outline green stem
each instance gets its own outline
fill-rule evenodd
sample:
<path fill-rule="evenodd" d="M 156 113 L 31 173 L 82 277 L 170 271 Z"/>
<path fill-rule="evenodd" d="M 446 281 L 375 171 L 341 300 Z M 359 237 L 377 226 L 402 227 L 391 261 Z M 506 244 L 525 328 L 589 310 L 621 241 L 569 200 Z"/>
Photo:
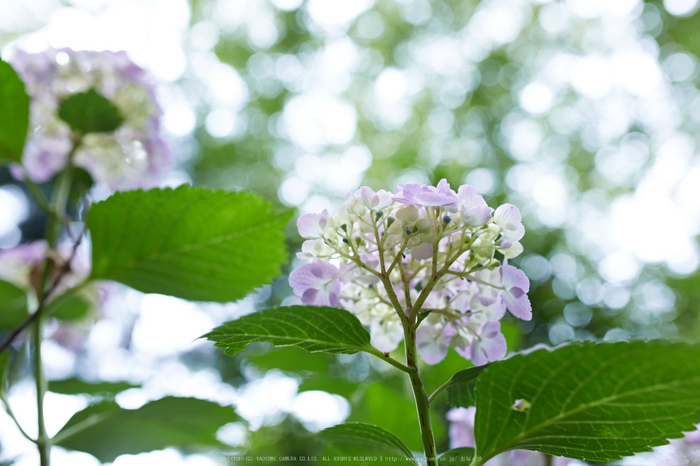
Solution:
<path fill-rule="evenodd" d="M 38 424 L 38 437 L 36 441 L 40 457 L 40 466 L 50 466 L 51 439 L 46 432 L 44 414 L 44 399 L 48 386 L 44 373 L 41 354 L 42 336 L 44 317 L 42 313 L 44 305 L 49 293 L 58 285 L 63 273 L 59 273 L 51 288 L 47 291 L 47 285 L 51 276 L 53 267 L 50 261 L 46 260 L 40 287 L 38 291 L 41 297 L 40 304 L 35 313 L 36 318 L 33 324 L 34 336 L 34 373 L 36 385 L 37 416 Z M 52 248 L 56 247 L 66 215 L 75 168 L 73 164 L 73 158 L 81 142 L 81 136 L 76 134 L 73 138 L 73 145 L 68 155 L 68 162 L 59 177 L 53 193 L 52 202 L 52 210 L 55 214 L 50 217 L 46 232 L 46 238 Z"/>
<path fill-rule="evenodd" d="M 55 216 L 55 212 L 42 192 L 39 186 L 31 180 L 27 172 L 25 170 L 24 175 L 24 180 L 38 206 L 46 213 L 51 216 Z"/>
<path fill-rule="evenodd" d="M 107 411 L 109 412 L 92 415 L 82 421 L 77 423 L 70 427 L 61 431 L 53 438 L 52 443 L 56 444 L 60 444 L 62 440 L 76 434 L 110 418 L 115 413 Z"/>
<path fill-rule="evenodd" d="M 388 353 L 383 353 L 375 348 L 373 347 L 369 347 L 371 348 L 364 350 L 368 353 L 375 356 L 384 361 L 392 365 L 400 370 L 409 374 L 415 371 L 414 370 L 402 364 L 389 356 Z"/>
<path fill-rule="evenodd" d="M 13 421 L 22 435 L 30 441 L 36 444 L 36 440 L 29 436 L 25 431 L 15 416 L 8 401 L 3 394 L 3 396 L 0 396 L 0 399 L 4 405 L 6 411 L 9 416 Z"/>
<path fill-rule="evenodd" d="M 426 466 L 435 466 L 438 464 L 437 459 L 437 454 L 431 422 L 429 402 L 417 365 L 417 355 L 415 333 L 415 329 L 409 326 L 404 329 L 406 355 L 406 362 L 408 367 L 413 369 L 409 374 L 410 379 L 415 399 L 426 462 Z"/>
<path fill-rule="evenodd" d="M 451 378 L 444 383 L 435 390 L 428 398 L 428 403 L 432 403 L 439 393 L 440 393 L 445 389 L 454 383 Z"/>
<path fill-rule="evenodd" d="M 68 155 L 68 161 L 66 166 L 60 174 L 53 192 L 52 203 L 52 210 L 54 214 L 50 219 L 47 229 L 47 240 L 50 245 L 54 246 L 59 237 L 62 225 L 66 220 L 66 210 L 68 205 L 70 193 L 75 171 L 75 167 L 73 163 L 73 158 L 79 147 L 82 140 L 81 136 L 74 136 L 74 141 L 73 146 Z"/>
<path fill-rule="evenodd" d="M 36 441 L 40 456 L 40 466 L 49 466 L 50 460 L 51 439 L 47 436 L 44 417 L 44 397 L 47 390 L 47 383 L 43 369 L 41 354 L 42 334 L 43 321 L 42 316 L 39 316 L 34 323 L 33 329 L 34 331 L 34 369 L 36 385 L 37 408 L 38 420 L 38 437 Z"/>

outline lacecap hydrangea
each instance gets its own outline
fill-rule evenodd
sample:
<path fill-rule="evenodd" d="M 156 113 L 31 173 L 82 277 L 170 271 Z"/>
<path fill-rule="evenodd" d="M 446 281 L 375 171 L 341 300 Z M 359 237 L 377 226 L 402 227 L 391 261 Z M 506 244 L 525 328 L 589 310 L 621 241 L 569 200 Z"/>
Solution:
<path fill-rule="evenodd" d="M 87 170 L 96 181 L 111 189 L 149 188 L 158 184 L 159 176 L 170 164 L 169 150 L 160 135 L 160 110 L 146 72 L 132 62 L 124 52 L 112 52 L 74 51 L 70 49 L 50 49 L 40 53 L 17 52 L 10 62 L 24 82 L 31 100 L 29 133 L 22 160 L 22 168 L 33 181 L 45 182 L 66 166 L 73 143 L 70 127 L 57 116 L 60 102 L 69 95 L 94 89 L 111 101 L 118 109 L 124 121 L 116 131 L 107 133 L 92 133 L 84 135 L 73 158 L 75 164 Z M 22 170 L 16 165 L 12 170 L 17 177 L 22 177 Z"/>
<path fill-rule="evenodd" d="M 435 364 L 443 360 L 450 346 L 477 366 L 500 359 L 506 354 L 506 341 L 500 330 L 500 320 L 507 311 L 525 321 L 532 318 L 531 305 L 527 296 L 529 281 L 525 274 L 506 262 L 523 251 L 520 241 L 525 232 L 519 210 L 512 204 L 503 204 L 494 211 L 471 185 L 462 185 L 456 193 L 443 178 L 436 187 L 413 184 L 399 185 L 395 193 L 363 187 L 354 193 L 348 193 L 337 215 L 332 216 L 326 211 L 302 215 L 297 222 L 299 233 L 306 240 L 298 257 L 312 260 L 292 271 L 288 282 L 304 304 L 340 307 L 352 312 L 365 325 L 369 326 L 373 345 L 384 352 L 395 350 L 403 338 L 405 327 L 418 324 L 416 342 L 419 354 L 426 363 Z"/>

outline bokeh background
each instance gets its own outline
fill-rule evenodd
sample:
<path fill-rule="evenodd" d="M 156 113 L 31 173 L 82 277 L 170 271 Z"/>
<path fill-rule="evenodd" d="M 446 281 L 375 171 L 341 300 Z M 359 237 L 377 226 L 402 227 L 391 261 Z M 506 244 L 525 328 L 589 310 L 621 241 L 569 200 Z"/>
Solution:
<path fill-rule="evenodd" d="M 700 124 L 700 17 L 698 0 L 481 0 L 136 0 L 0 0 L 0 42 L 2 57 L 9 60 L 18 49 L 36 53 L 49 48 L 127 51 L 132 60 L 151 72 L 163 111 L 163 125 L 177 164 L 163 184 L 192 183 L 214 188 L 253 190 L 279 206 L 296 207 L 298 214 L 337 208 L 345 192 L 363 185 L 391 190 L 403 182 L 434 183 L 445 177 L 454 187 L 471 183 L 493 207 L 507 200 L 522 209 L 526 230 L 523 255 L 514 260 L 532 280 L 533 321 L 505 323 L 510 351 L 542 343 L 553 345 L 576 339 L 604 341 L 649 338 L 697 340 L 700 329 L 700 251 L 700 163 L 697 128 Z M 410 391 L 402 377 L 364 356 L 310 355 L 294 349 L 274 350 L 261 344 L 232 359 L 196 338 L 220 323 L 260 308 L 295 302 L 284 276 L 242 301 L 225 305 L 197 304 L 111 285 L 103 306 L 78 324 L 51 326 L 45 354 L 49 377 L 132 382 L 139 385 L 116 396 L 122 407 L 135 407 L 168 394 L 195 396 L 235 405 L 240 418 L 218 432 L 232 450 L 257 455 L 321 455 L 312 433 L 347 419 L 375 423 L 395 432 L 414 450 L 421 448 Z M 43 220 L 25 188 L 0 168 L 0 249 L 42 237 Z M 114 465 L 220 465 L 216 454 L 170 450 L 117 458 Z M 23 465 L 36 464 L 36 455 L 3 412 L 0 416 L 1 459 Z M 49 430 L 54 430 L 90 401 L 84 397 L 48 394 Z M 30 433 L 34 422 L 33 391 L 28 372 L 10 392 L 15 411 Z M 442 364 L 426 370 L 428 388 L 437 386 L 466 363 L 453 352 Z M 55 464 L 98 465 L 93 456 L 55 449 Z M 445 401 L 435 408 L 435 426 L 441 451 L 448 447 Z M 291 223 L 288 229 L 291 268 L 301 241 Z M 621 462 L 628 465 L 656 464 L 664 451 Z"/>

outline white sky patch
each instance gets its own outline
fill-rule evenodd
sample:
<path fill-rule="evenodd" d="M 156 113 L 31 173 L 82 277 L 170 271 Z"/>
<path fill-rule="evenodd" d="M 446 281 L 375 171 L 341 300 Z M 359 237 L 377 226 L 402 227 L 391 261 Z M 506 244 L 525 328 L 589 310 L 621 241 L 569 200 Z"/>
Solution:
<path fill-rule="evenodd" d="M 569 27 L 571 14 L 570 10 L 562 4 L 558 2 L 552 2 L 542 7 L 539 11 L 538 18 L 540 26 L 546 31 L 551 34 L 558 34 L 565 31 Z"/>
<path fill-rule="evenodd" d="M 664 0 L 663 4 L 666 10 L 671 14 L 675 16 L 686 16 L 691 14 L 697 11 L 698 5 L 698 0 Z"/>
<path fill-rule="evenodd" d="M 310 92 L 293 97 L 287 104 L 283 110 L 282 123 L 286 136 L 296 144 L 308 150 L 317 149 L 327 145 L 347 143 L 354 137 L 357 123 L 357 117 L 354 107 L 348 103 L 331 95 L 324 93 Z"/>
<path fill-rule="evenodd" d="M 91 11 L 84 9 L 65 7 L 47 10 L 52 14 L 44 28 L 20 38 L 17 42 L 20 48 L 39 51 L 49 46 L 57 48 L 68 47 L 78 50 L 125 50 L 137 64 L 149 70 L 159 79 L 165 81 L 175 81 L 183 72 L 186 65 L 184 52 L 182 45 L 190 17 L 190 9 L 187 0 L 157 0 L 146 3 L 129 0 L 107 2 L 104 8 Z M 129 24 L 129 33 L 125 35 L 124 24 Z"/>
<path fill-rule="evenodd" d="M 613 240 L 619 248 L 633 252 L 638 259 L 647 262 L 665 262 L 680 273 L 689 266 L 688 257 L 692 257 L 695 249 L 691 240 L 691 234 L 683 213 L 675 203 L 661 192 L 655 190 L 639 191 L 631 196 L 623 196 L 616 199 L 613 203 L 610 210 L 611 232 Z"/>
<path fill-rule="evenodd" d="M 29 212 L 29 203 L 27 197 L 19 187 L 11 185 L 0 186 L 0 236 L 3 236 L 15 229 L 22 222 L 27 219 Z"/>
<path fill-rule="evenodd" d="M 295 206 L 300 204 L 305 201 L 309 193 L 309 183 L 296 176 L 292 176 L 284 180 L 278 189 L 278 193 L 280 200 L 288 205 Z"/>
<path fill-rule="evenodd" d="M 471 185 L 476 189 L 479 194 L 484 195 L 492 194 L 497 186 L 497 180 L 493 171 L 486 168 L 479 168 L 467 172 L 464 179 L 464 183 Z"/>
<path fill-rule="evenodd" d="M 388 67 L 381 72 L 375 81 L 374 90 L 376 97 L 386 102 L 392 103 L 401 100 L 406 95 L 408 88 L 408 79 L 402 71 L 392 67 Z"/>
<path fill-rule="evenodd" d="M 247 127 L 247 122 L 243 115 L 227 108 L 218 108 L 211 111 L 207 116 L 205 123 L 205 128 L 210 135 L 217 138 L 224 138 L 237 136 L 244 132 Z"/>
<path fill-rule="evenodd" d="M 494 47 L 508 43 L 514 40 L 518 35 L 523 26 L 525 15 L 530 13 L 527 3 L 519 1 L 500 1 L 492 0 L 482 2 L 474 15 L 471 19 L 469 25 L 476 35 L 483 36 L 490 38 Z"/>
<path fill-rule="evenodd" d="M 341 33 L 345 31 L 355 18 L 372 6 L 374 0 L 358 0 L 346 2 L 338 2 L 334 0 L 310 0 L 307 4 L 307 10 L 312 20 L 327 33 Z"/>
<path fill-rule="evenodd" d="M 162 121 L 165 130 L 174 136 L 183 137 L 188 135 L 193 131 L 196 124 L 196 117 L 192 108 L 192 107 L 184 103 L 175 103 L 165 106 Z"/>
<path fill-rule="evenodd" d="M 306 429 L 312 432 L 317 432 L 321 430 L 344 422 L 350 414 L 350 405 L 346 399 L 338 395 L 331 394 L 321 391 L 308 391 L 298 394 L 291 405 L 290 412 L 298 419 L 299 419 Z"/>
<path fill-rule="evenodd" d="M 271 14 L 268 13 L 262 14 L 250 21 L 247 28 L 248 36 L 248 40 L 255 48 L 264 50 L 267 49 L 276 43 L 279 38 L 279 33 L 276 25 L 274 21 L 274 17 Z"/>
<path fill-rule="evenodd" d="M 605 256 L 599 263 L 598 268 L 599 272 L 604 279 L 612 283 L 629 283 L 636 280 L 641 270 L 641 265 L 639 261 L 633 253 L 629 251 L 615 251 Z"/>
<path fill-rule="evenodd" d="M 519 95 L 519 103 L 522 108 L 529 113 L 537 115 L 547 112 L 552 106 L 554 102 L 554 94 L 550 86 L 542 82 L 533 82 L 530 83 L 522 89 Z"/>
<path fill-rule="evenodd" d="M 297 381 L 274 370 L 268 372 L 263 378 L 251 381 L 240 390 L 237 405 L 236 412 L 248 421 L 251 430 L 255 431 L 263 425 L 275 424 L 281 420 L 293 402 L 296 396 L 298 385 Z"/>
<path fill-rule="evenodd" d="M 587 97 L 594 98 L 603 98 L 610 90 L 612 85 L 610 77 L 611 70 L 608 62 L 601 57 L 592 55 L 588 55 L 580 58 L 575 62 L 571 73 L 571 83 L 575 90 Z"/>
<path fill-rule="evenodd" d="M 141 313 L 134 329 L 133 342 L 135 349 L 153 355 L 165 355 L 180 351 L 191 350 L 196 344 L 195 340 L 213 328 L 214 324 L 210 318 L 200 310 L 196 304 L 168 296 L 153 294 L 145 294 L 141 306 Z"/>
<path fill-rule="evenodd" d="M 539 150 L 543 136 L 543 132 L 540 125 L 537 121 L 522 117 L 517 114 L 511 114 L 505 118 L 502 124 L 502 131 L 508 138 L 508 148 L 513 157 L 517 160 L 522 161 L 529 161 L 534 160 Z"/>
<path fill-rule="evenodd" d="M 235 69 L 229 65 L 221 63 L 213 63 L 206 69 L 200 71 L 204 74 L 204 81 L 207 87 L 207 93 L 206 98 L 212 105 L 223 106 L 234 109 L 238 109 L 242 107 L 248 102 L 249 94 L 247 86 Z"/>
<path fill-rule="evenodd" d="M 620 17 L 628 14 L 639 4 L 640 0 L 618 0 L 611 2 L 604 0 L 567 0 L 566 5 L 575 15 L 584 18 L 609 17 Z"/>
<path fill-rule="evenodd" d="M 417 40 L 415 45 L 411 43 L 411 49 L 414 55 L 416 62 L 420 64 L 426 72 L 437 73 L 444 75 L 449 75 L 455 73 L 465 64 L 461 58 L 462 54 L 462 44 L 455 38 L 450 36 L 443 35 L 439 36 L 428 36 Z"/>
<path fill-rule="evenodd" d="M 662 76 L 658 63 L 653 57 L 646 53 L 639 51 L 634 51 L 618 55 L 612 57 L 610 61 L 612 68 L 611 72 L 628 91 L 631 95 L 643 95 L 653 91 L 661 84 Z"/>
<path fill-rule="evenodd" d="M 300 7 L 304 0 L 272 0 L 272 4 L 277 8 L 283 11 L 292 11 Z"/>
<path fill-rule="evenodd" d="M 348 89 L 353 81 L 353 74 L 359 62 L 359 49 L 349 37 L 344 37 L 327 42 L 326 46 L 316 53 L 311 63 L 311 67 L 309 75 L 311 77 L 309 89 L 322 89 L 331 94 L 336 95 L 340 95 Z"/>

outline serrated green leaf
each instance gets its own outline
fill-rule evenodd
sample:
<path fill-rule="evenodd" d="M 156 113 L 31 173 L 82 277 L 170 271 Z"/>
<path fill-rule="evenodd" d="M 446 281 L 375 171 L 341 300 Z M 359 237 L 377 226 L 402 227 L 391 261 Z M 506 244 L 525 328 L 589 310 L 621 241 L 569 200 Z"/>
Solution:
<path fill-rule="evenodd" d="M 84 134 L 89 133 L 110 132 L 115 130 L 122 124 L 123 119 L 117 107 L 94 89 L 92 88 L 85 92 L 73 94 L 65 98 L 59 106 L 58 113 L 59 117 L 67 123 L 74 130 Z"/>
<path fill-rule="evenodd" d="M 459 448 L 451 449 L 439 456 L 438 463 L 441 466 L 465 466 L 471 464 L 474 458 L 475 454 L 474 448 L 468 447 L 461 447 Z"/>
<path fill-rule="evenodd" d="M 115 280 L 145 293 L 159 293 L 191 300 L 225 302 L 238 300 L 254 289 L 268 283 L 280 273 L 281 266 L 286 260 L 287 252 L 282 231 L 292 212 L 272 213 L 269 205 L 256 195 L 246 192 L 213 191 L 189 186 L 175 188 L 122 192 L 94 205 L 89 212 L 87 221 L 91 232 L 93 268 L 91 278 Z"/>
<path fill-rule="evenodd" d="M 682 437 L 682 432 L 693 430 L 700 417 L 700 346 L 680 343 L 646 342 L 633 343 L 575 344 L 550 351 L 544 349 L 491 364 L 478 378 L 476 388 L 477 408 L 475 433 L 477 455 L 487 459 L 501 452 L 514 449 L 527 449 L 581 460 L 606 461 L 617 459 L 667 443 L 667 439 Z M 513 408 L 518 400 L 524 400 L 518 409 Z"/>
<path fill-rule="evenodd" d="M 258 342 L 269 342 L 276 346 L 295 346 L 311 352 L 322 352 L 340 354 L 350 354 L 365 350 L 370 350 L 370 335 L 357 318 L 347 311 L 335 308 L 308 306 L 292 306 L 260 311 L 226 323 L 202 337 L 214 342 L 217 347 L 224 348 L 226 354 L 235 355 L 244 350 L 249 343 Z"/>
<path fill-rule="evenodd" d="M 124 454 L 136 454 L 169 447 L 222 446 L 215 436 L 218 429 L 225 424 L 238 420 L 232 409 L 212 402 L 193 398 L 166 397 L 149 403 L 136 410 L 121 409 L 114 401 L 107 401 L 93 405 L 75 414 L 54 438 L 54 444 L 69 449 L 81 451 L 91 454 L 103 462 L 111 462 L 118 456 Z"/>
<path fill-rule="evenodd" d="M 113 395 L 125 390 L 133 388 L 138 388 L 138 385 L 134 385 L 126 382 L 88 382 L 75 378 L 60 380 L 50 381 L 48 387 L 51 392 L 70 395 L 84 394 L 93 395 L 106 394 Z"/>
<path fill-rule="evenodd" d="M 447 392 L 447 399 L 449 404 L 455 407 L 466 407 L 475 406 L 476 400 L 474 394 L 477 377 L 489 366 L 475 366 L 457 373 L 448 381 Z"/>
<path fill-rule="evenodd" d="M 345 452 L 366 455 L 376 455 L 380 454 L 395 455 L 407 458 L 413 458 L 413 455 L 409 448 L 397 437 L 387 430 L 375 425 L 362 423 L 345 423 L 324 430 L 319 432 L 319 436 L 336 447 Z"/>
<path fill-rule="evenodd" d="M 12 67 L 0 59 L 0 162 L 7 161 L 21 163 L 23 150 L 28 130 L 29 120 L 29 98 L 26 92 L 24 84 Z"/>
<path fill-rule="evenodd" d="M 28 316 L 28 297 L 25 291 L 11 283 L 0 280 L 0 328 L 8 329 L 13 328 L 21 324 Z"/>

